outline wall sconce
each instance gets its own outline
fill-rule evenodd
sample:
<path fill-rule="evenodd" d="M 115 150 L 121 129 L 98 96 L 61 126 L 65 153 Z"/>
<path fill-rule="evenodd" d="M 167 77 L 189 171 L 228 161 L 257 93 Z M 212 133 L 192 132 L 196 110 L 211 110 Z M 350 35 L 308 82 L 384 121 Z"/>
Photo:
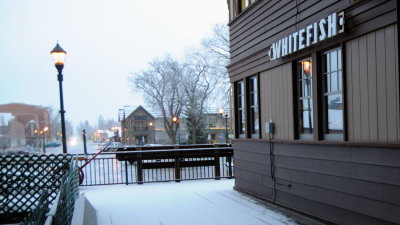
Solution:
<path fill-rule="evenodd" d="M 310 60 L 305 60 L 300 63 L 302 63 L 302 67 L 305 74 L 307 75 L 311 75 L 312 68 L 312 64 Z"/>

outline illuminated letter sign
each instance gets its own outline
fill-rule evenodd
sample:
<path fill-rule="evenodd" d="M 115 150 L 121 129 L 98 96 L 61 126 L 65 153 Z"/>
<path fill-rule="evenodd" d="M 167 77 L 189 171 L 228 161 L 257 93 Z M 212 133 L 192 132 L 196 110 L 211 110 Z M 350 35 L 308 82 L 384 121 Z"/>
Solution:
<path fill-rule="evenodd" d="M 272 60 L 278 59 L 291 54 L 308 47 L 317 43 L 333 37 L 339 34 L 344 32 L 344 11 L 339 13 L 333 13 L 326 18 L 324 18 L 319 21 L 309 25 L 289 35 L 274 42 L 271 46 L 268 54 Z"/>

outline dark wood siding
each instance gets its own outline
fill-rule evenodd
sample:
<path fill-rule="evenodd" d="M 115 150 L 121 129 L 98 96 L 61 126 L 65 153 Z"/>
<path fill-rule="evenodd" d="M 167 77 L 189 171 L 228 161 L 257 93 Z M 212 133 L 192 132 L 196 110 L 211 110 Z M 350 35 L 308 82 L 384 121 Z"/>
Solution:
<path fill-rule="evenodd" d="M 278 183 L 277 188 L 276 202 L 338 224 L 385 224 L 400 223 L 400 178 L 400 150 L 396 148 L 328 145 L 292 144 L 274 143 L 275 163 L 275 175 Z M 273 185 L 270 174 L 269 143 L 264 141 L 238 140 L 234 142 L 235 156 L 235 169 L 236 179 L 235 188 L 256 195 L 265 199 L 272 200 L 272 189 Z"/>
<path fill-rule="evenodd" d="M 345 59 L 346 69 L 347 98 L 348 136 L 349 141 L 376 142 L 400 142 L 399 133 L 400 116 L 399 105 L 399 75 L 397 69 L 397 41 L 396 37 L 397 29 L 396 25 L 391 25 L 347 42 L 346 43 L 346 55 Z"/>
<path fill-rule="evenodd" d="M 396 0 L 387 1 L 379 0 L 362 1 L 344 0 L 326 0 L 322 1 L 312 0 L 307 1 L 273 0 L 269 1 L 265 0 L 260 0 L 253 5 L 235 20 L 230 23 L 230 42 L 231 64 L 227 67 L 232 81 L 235 81 L 286 62 L 305 54 L 311 49 L 316 48 L 316 46 L 307 48 L 281 60 L 270 61 L 267 55 L 269 48 L 273 42 L 313 22 L 325 17 L 330 13 L 345 10 L 346 26 L 345 34 L 331 40 L 327 40 L 323 45 L 327 46 L 337 44 L 396 22 Z"/>
<path fill-rule="evenodd" d="M 260 91 L 261 112 L 263 112 L 261 116 L 261 131 L 264 132 L 264 124 L 271 119 L 275 122 L 276 128 L 275 139 L 284 140 L 294 140 L 293 119 L 293 110 L 292 75 L 292 64 L 288 63 L 264 72 L 260 74 L 260 86 L 263 87 Z M 268 139 L 268 135 L 264 135 L 264 139 Z"/>

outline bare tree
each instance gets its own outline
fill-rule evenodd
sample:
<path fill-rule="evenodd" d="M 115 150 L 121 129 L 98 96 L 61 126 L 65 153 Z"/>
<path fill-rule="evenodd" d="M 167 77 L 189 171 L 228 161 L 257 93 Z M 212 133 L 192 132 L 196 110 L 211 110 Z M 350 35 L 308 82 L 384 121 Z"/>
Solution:
<path fill-rule="evenodd" d="M 209 37 L 204 38 L 201 43 L 206 52 L 208 52 L 209 63 L 210 69 L 218 81 L 216 90 L 222 90 L 217 93 L 219 96 L 219 102 L 224 102 L 224 106 L 230 106 L 231 92 L 231 86 L 228 75 L 226 67 L 230 63 L 229 42 L 229 29 L 226 24 L 218 23 L 213 26 L 212 33 Z"/>
<path fill-rule="evenodd" d="M 137 73 L 133 73 L 129 80 L 131 82 L 133 91 L 143 93 L 149 105 L 153 106 L 160 110 L 162 115 L 165 129 L 172 143 L 176 144 L 176 135 L 179 128 L 179 122 L 175 123 L 171 120 L 174 117 L 180 118 L 182 111 L 184 102 L 183 98 L 182 83 L 183 68 L 179 62 L 175 60 L 170 56 L 167 56 L 162 59 L 153 60 L 149 65 L 149 69 Z"/>
<path fill-rule="evenodd" d="M 206 138 L 205 127 L 205 117 L 204 117 L 206 105 L 218 81 L 212 74 L 209 59 L 205 53 L 201 49 L 197 49 L 190 54 L 186 56 L 186 60 L 184 64 L 184 78 L 183 87 L 185 95 L 185 102 L 184 112 L 187 118 L 186 122 L 189 135 L 189 143 L 194 144 L 205 142 Z"/>

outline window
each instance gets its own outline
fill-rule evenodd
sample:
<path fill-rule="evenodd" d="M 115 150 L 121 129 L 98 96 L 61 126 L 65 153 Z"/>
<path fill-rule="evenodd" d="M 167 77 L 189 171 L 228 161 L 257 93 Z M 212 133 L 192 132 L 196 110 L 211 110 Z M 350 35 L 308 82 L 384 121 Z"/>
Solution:
<path fill-rule="evenodd" d="M 238 5 L 238 13 L 241 13 L 244 9 L 248 7 L 249 3 L 249 0 L 239 0 L 237 1 Z"/>
<path fill-rule="evenodd" d="M 138 121 L 134 121 L 134 131 L 146 131 L 148 130 L 147 123 L 148 125 L 147 121 L 137 120 Z"/>
<path fill-rule="evenodd" d="M 259 134 L 259 113 L 258 92 L 258 77 L 256 76 L 252 76 L 254 77 L 249 78 L 249 127 L 251 132 L 251 136 Z"/>
<path fill-rule="evenodd" d="M 232 20 L 239 14 L 252 4 L 258 0 L 228 0 L 229 15 L 231 21 Z"/>
<path fill-rule="evenodd" d="M 239 136 L 244 137 L 245 131 L 245 101 L 244 103 L 245 98 L 244 87 L 244 82 L 242 81 L 240 81 L 236 83 L 236 94 L 237 100 L 236 98 L 237 107 L 237 111 L 236 115 L 237 115 L 236 119 L 237 131 L 239 135 Z"/>
<path fill-rule="evenodd" d="M 322 53 L 322 73 L 323 95 L 323 121 L 324 134 L 343 134 L 343 89 L 342 66 L 342 52 L 340 48 L 335 49 Z"/>
<path fill-rule="evenodd" d="M 298 62 L 297 67 L 297 87 L 298 105 L 298 131 L 300 138 L 304 134 L 313 134 L 313 105 L 312 96 L 313 92 L 312 87 L 312 62 L 311 58 L 307 58 Z"/>
<path fill-rule="evenodd" d="M 208 123 L 210 128 L 212 128 L 216 127 L 216 119 L 214 118 L 208 118 Z"/>

